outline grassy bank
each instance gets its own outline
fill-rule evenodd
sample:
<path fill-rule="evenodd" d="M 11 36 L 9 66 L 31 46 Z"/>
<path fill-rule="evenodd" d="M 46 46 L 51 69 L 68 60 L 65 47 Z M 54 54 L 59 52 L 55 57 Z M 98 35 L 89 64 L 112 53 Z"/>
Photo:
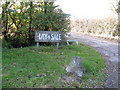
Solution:
<path fill-rule="evenodd" d="M 37 46 L 22 48 L 15 48 L 7 50 L 8 49 L 3 49 L 2 66 L 3 71 L 2 75 L 3 79 L 3 88 L 9 88 L 31 87 L 39 88 L 39 87 L 43 88 L 54 87 L 60 87 L 58 88 L 65 87 L 83 87 L 81 88 L 88 87 L 103 87 L 104 79 L 104 75 L 102 71 L 101 71 L 104 66 L 104 62 L 103 58 L 101 58 L 100 54 L 91 48 L 82 44 L 77 45 L 79 46 L 72 45 L 68 46 L 60 46 L 59 50 L 57 52 L 55 46 L 45 46 L 35 47 Z M 82 58 L 84 67 L 85 68 L 84 75 L 81 79 L 80 77 L 80 82 L 78 81 L 71 82 L 71 84 L 69 84 L 62 79 L 61 77 L 63 76 L 67 76 L 67 74 L 65 70 L 65 68 L 71 61 L 73 56 L 78 56 Z"/>

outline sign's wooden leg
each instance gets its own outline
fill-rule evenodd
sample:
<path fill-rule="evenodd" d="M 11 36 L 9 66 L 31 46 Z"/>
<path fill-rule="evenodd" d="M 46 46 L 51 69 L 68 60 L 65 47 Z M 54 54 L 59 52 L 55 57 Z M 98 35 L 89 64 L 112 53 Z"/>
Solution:
<path fill-rule="evenodd" d="M 36 45 L 37 45 L 38 48 L 39 46 L 39 42 L 38 41 Z"/>
<path fill-rule="evenodd" d="M 58 50 L 59 44 L 59 42 L 57 42 L 57 46 L 56 50 Z"/>
<path fill-rule="evenodd" d="M 67 40 L 67 45 L 69 45 L 69 42 Z"/>
<path fill-rule="evenodd" d="M 76 41 L 77 46 L 78 45 L 78 41 Z"/>

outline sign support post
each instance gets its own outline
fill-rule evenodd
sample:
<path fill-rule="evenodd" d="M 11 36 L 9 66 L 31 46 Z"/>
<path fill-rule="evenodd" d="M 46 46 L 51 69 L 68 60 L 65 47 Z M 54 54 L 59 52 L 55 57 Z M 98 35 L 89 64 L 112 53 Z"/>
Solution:
<path fill-rule="evenodd" d="M 59 42 L 57 42 L 57 46 L 56 50 L 58 50 L 59 46 Z"/>
<path fill-rule="evenodd" d="M 36 45 L 37 45 L 38 48 L 39 46 L 39 42 L 38 41 Z"/>

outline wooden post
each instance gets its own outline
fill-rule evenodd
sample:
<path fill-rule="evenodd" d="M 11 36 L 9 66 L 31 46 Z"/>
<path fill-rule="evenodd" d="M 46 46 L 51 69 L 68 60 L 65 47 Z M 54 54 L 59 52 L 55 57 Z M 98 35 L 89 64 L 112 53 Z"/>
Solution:
<path fill-rule="evenodd" d="M 39 42 L 38 41 L 36 45 L 37 45 L 38 48 L 39 46 Z"/>
<path fill-rule="evenodd" d="M 78 41 L 76 41 L 77 46 L 78 45 Z"/>
<path fill-rule="evenodd" d="M 69 45 L 68 39 L 67 41 L 67 45 Z"/>
<path fill-rule="evenodd" d="M 59 42 L 57 42 L 57 46 L 56 50 L 58 50 L 59 44 Z"/>

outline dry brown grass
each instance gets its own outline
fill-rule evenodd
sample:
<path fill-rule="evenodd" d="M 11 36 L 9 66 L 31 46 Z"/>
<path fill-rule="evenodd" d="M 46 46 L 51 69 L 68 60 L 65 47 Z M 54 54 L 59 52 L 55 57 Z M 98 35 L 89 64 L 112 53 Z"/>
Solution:
<path fill-rule="evenodd" d="M 89 35 L 102 37 L 109 38 L 118 39 L 118 35 L 117 24 L 118 22 L 116 18 L 105 18 L 103 19 L 83 19 L 75 20 L 71 20 L 71 28 L 73 32 L 76 32 Z"/>

